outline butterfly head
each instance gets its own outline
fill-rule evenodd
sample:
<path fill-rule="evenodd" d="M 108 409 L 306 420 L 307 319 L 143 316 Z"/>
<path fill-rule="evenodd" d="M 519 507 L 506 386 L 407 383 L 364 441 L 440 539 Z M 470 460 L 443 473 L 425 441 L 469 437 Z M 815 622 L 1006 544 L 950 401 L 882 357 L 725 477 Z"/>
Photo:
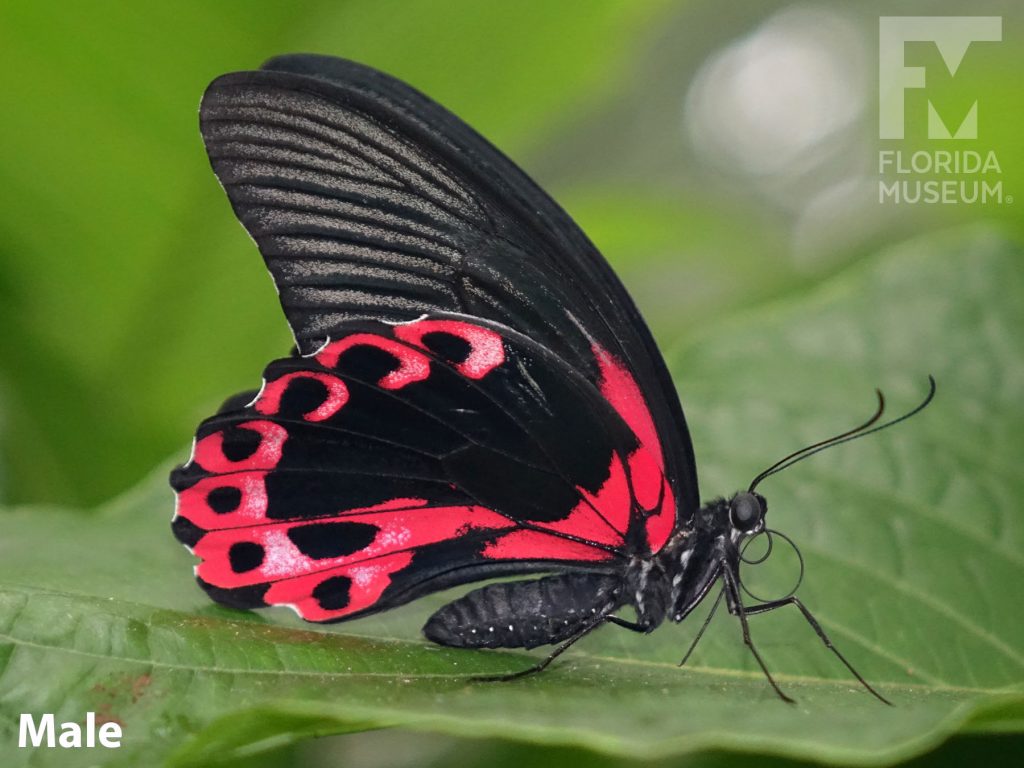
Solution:
<path fill-rule="evenodd" d="M 738 493 L 731 498 L 728 504 L 729 521 L 735 538 L 740 538 L 758 533 L 764 530 L 767 507 L 766 499 L 758 493 L 748 491 Z"/>

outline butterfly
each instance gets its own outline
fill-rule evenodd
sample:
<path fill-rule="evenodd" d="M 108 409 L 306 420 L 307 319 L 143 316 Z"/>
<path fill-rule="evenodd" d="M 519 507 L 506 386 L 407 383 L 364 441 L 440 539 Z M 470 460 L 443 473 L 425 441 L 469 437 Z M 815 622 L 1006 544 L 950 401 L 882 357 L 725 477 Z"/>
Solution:
<path fill-rule="evenodd" d="M 538 671 L 582 637 L 606 623 L 647 634 L 667 619 L 680 623 L 720 584 L 720 591 L 697 639 L 722 600 L 741 623 L 743 638 L 777 694 L 786 700 L 750 638 L 748 616 L 794 605 L 865 688 L 884 701 L 839 652 L 797 596 L 745 605 L 739 573 L 745 542 L 766 532 L 767 500 L 754 489 L 761 480 L 812 453 L 903 420 L 878 425 L 885 400 L 866 424 L 790 455 L 758 476 L 746 491 L 700 506 L 693 447 L 674 384 L 639 311 L 608 264 L 566 213 L 503 154 L 451 113 L 409 86 L 369 67 L 327 56 L 291 55 L 271 59 L 259 70 L 228 74 L 213 80 L 202 100 L 199 123 L 212 168 L 269 269 L 296 344 L 292 354 L 269 363 L 260 389 L 232 397 L 198 427 L 190 459 L 170 474 L 177 501 L 172 531 L 200 560 L 195 577 L 212 600 L 238 609 L 287 606 L 308 622 L 344 621 L 393 608 L 435 591 L 497 577 L 528 577 L 486 584 L 438 609 L 423 627 L 428 640 L 465 649 L 557 646 L 542 662 L 502 680 Z"/>

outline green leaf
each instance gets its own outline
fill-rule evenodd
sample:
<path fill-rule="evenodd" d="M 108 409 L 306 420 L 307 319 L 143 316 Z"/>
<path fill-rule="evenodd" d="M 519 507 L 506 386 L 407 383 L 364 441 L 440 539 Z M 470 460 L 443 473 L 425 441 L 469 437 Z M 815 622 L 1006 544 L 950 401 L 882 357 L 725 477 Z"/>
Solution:
<path fill-rule="evenodd" d="M 800 274 L 789 252 L 784 223 L 779 220 L 770 227 L 761 224 L 755 212 L 734 200 L 726 207 L 694 194 L 676 192 L 655 194 L 627 188 L 622 184 L 603 186 L 591 184 L 561 193 L 558 198 L 600 250 L 607 255 L 638 305 L 643 307 L 645 319 L 661 343 L 678 340 L 688 327 L 731 314 L 738 306 L 753 303 L 810 281 L 808 274 Z M 736 220 L 749 220 L 749 226 L 737 227 Z"/>
<path fill-rule="evenodd" d="M 801 596 L 852 662 L 896 704 L 890 710 L 864 693 L 795 612 L 752 618 L 754 638 L 781 685 L 800 702 L 793 707 L 776 700 L 749 658 L 732 617 L 718 615 L 688 668 L 675 667 L 702 616 L 643 637 L 609 628 L 587 639 L 542 675 L 507 684 L 472 683 L 469 675 L 518 670 L 530 661 L 524 653 L 457 651 L 422 642 L 417 628 L 445 596 L 434 596 L 378 617 L 324 628 L 301 625 L 286 612 L 238 613 L 209 604 L 190 580 L 191 557 L 172 541 L 168 526 L 172 501 L 163 468 L 136 490 L 92 514 L 39 507 L 8 511 L 0 544 L 0 737 L 9 765 L 156 764 L 187 766 L 227 763 L 315 735 L 394 726 L 441 733 L 583 748 L 608 755 L 653 758 L 718 748 L 845 764 L 886 764 L 920 754 L 957 732 L 1020 733 L 1024 722 L 1024 633 L 1017 602 L 1024 591 L 1024 524 L 1018 506 L 1024 490 L 1018 466 L 1024 455 L 1024 306 L 1020 250 L 988 230 L 949 231 L 890 250 L 808 294 L 736 317 L 668 356 L 689 414 L 705 495 L 732 492 L 779 455 L 857 423 L 873 406 L 872 385 L 884 386 L 893 414 L 919 401 L 929 372 L 939 381 L 933 406 L 900 427 L 815 457 L 765 482 L 770 524 L 794 537 L 807 561 Z M 58 721 L 81 720 L 89 709 L 124 725 L 124 747 L 114 753 L 10 750 L 20 712 L 54 712 Z M 784 590 L 793 560 L 780 550 L 778 574 L 749 571 L 750 583 L 767 592 Z"/>

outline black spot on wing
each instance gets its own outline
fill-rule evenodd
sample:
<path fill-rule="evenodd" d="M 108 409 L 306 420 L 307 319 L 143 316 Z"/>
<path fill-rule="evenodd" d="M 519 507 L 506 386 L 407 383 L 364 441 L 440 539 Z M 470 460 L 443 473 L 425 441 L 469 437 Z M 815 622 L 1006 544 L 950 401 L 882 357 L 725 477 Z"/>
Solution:
<path fill-rule="evenodd" d="M 178 516 L 172 521 L 171 528 L 175 536 L 181 543 L 190 548 L 194 547 L 206 532 L 184 517 Z"/>
<path fill-rule="evenodd" d="M 232 486 L 225 486 L 215 488 L 208 493 L 206 500 L 209 507 L 215 512 L 219 514 L 226 514 L 235 511 L 241 502 L 242 496 L 240 489 Z"/>
<path fill-rule="evenodd" d="M 309 519 L 335 516 L 349 510 L 371 507 L 399 498 L 430 499 L 437 504 L 466 504 L 472 502 L 466 495 L 453 489 L 443 476 L 437 462 L 392 446 L 341 433 L 332 436 L 336 440 L 319 446 L 315 445 L 304 446 L 301 455 L 294 449 L 276 470 L 268 475 L 265 482 L 269 502 L 267 516 L 270 520 Z"/>
<path fill-rule="evenodd" d="M 339 373 L 367 382 L 376 382 L 399 367 L 400 362 L 394 355 L 378 347 L 370 345 L 358 345 L 342 352 L 333 370 Z"/>
<path fill-rule="evenodd" d="M 229 560 L 232 570 L 236 573 L 244 573 L 256 569 L 263 563 L 265 552 L 262 546 L 253 542 L 236 542 L 230 548 L 228 554 Z"/>
<path fill-rule="evenodd" d="M 451 477 L 479 503 L 520 520 L 535 522 L 548 522 L 564 519 L 579 501 L 580 497 L 575 487 L 553 472 L 518 466 L 515 472 L 510 472 L 507 459 L 500 454 L 482 447 L 474 446 L 453 454 L 446 459 L 445 465 Z"/>
<path fill-rule="evenodd" d="M 344 576 L 334 576 L 321 582 L 312 590 L 312 595 L 324 610 L 339 610 L 344 608 L 348 605 L 350 598 L 351 579 Z"/>
<path fill-rule="evenodd" d="M 314 411 L 322 405 L 328 395 L 327 387 L 321 382 L 308 377 L 298 377 L 289 382 L 281 398 L 279 412 L 282 416 L 299 418 L 306 414 Z"/>
<path fill-rule="evenodd" d="M 365 548 L 374 541 L 379 529 L 374 525 L 356 522 L 326 522 L 292 527 L 288 532 L 289 539 L 306 556 L 315 559 L 335 558 L 353 554 Z"/>
<path fill-rule="evenodd" d="M 196 581 L 212 600 L 225 606 L 237 609 L 245 609 L 266 607 L 264 596 L 270 585 L 265 583 L 246 587 L 228 589 L 217 587 L 197 577 Z"/>
<path fill-rule="evenodd" d="M 228 460 L 234 462 L 242 461 L 251 457 L 258 449 L 262 440 L 261 434 L 253 430 L 236 427 L 231 427 L 223 431 L 223 453 Z"/>
<path fill-rule="evenodd" d="M 457 364 L 466 360 L 472 349 L 471 344 L 464 339 L 453 334 L 442 332 L 431 332 L 423 335 L 422 342 L 431 352 L 452 364 Z"/>

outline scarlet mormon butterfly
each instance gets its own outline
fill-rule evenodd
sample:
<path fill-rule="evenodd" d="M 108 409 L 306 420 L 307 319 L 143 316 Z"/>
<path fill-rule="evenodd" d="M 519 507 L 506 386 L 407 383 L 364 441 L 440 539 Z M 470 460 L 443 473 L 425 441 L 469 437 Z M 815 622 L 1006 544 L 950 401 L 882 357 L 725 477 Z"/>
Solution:
<path fill-rule="evenodd" d="M 541 575 L 531 580 L 491 583 L 443 606 L 424 625 L 425 637 L 442 645 L 473 648 L 557 646 L 542 662 L 505 680 L 540 670 L 580 638 L 606 622 L 647 634 L 667 618 L 679 623 L 720 583 L 718 598 L 740 621 L 744 639 L 777 694 L 786 701 L 750 639 L 748 617 L 792 604 L 868 691 L 885 701 L 849 664 L 796 596 L 744 605 L 739 574 L 743 543 L 765 529 L 766 500 L 754 490 L 763 479 L 821 450 L 884 428 L 918 412 L 931 398 L 901 417 L 879 425 L 884 399 L 869 422 L 794 453 L 757 475 L 746 491 L 699 505 L 694 453 L 673 382 L 637 308 L 607 263 L 565 212 L 508 159 L 458 118 L 407 85 L 365 66 L 325 56 L 291 55 L 272 59 L 260 70 L 223 75 L 210 84 L 201 103 L 200 127 L 212 166 L 242 224 L 257 243 L 276 286 L 297 347 L 291 356 L 269 363 L 260 390 L 234 396 L 199 426 L 191 458 L 169 478 L 178 498 L 172 531 L 199 559 L 197 581 L 215 602 L 238 608 L 287 605 L 309 622 L 342 621 L 386 610 L 447 587 L 497 577 Z M 635 621 L 616 615 L 629 605 Z"/>

